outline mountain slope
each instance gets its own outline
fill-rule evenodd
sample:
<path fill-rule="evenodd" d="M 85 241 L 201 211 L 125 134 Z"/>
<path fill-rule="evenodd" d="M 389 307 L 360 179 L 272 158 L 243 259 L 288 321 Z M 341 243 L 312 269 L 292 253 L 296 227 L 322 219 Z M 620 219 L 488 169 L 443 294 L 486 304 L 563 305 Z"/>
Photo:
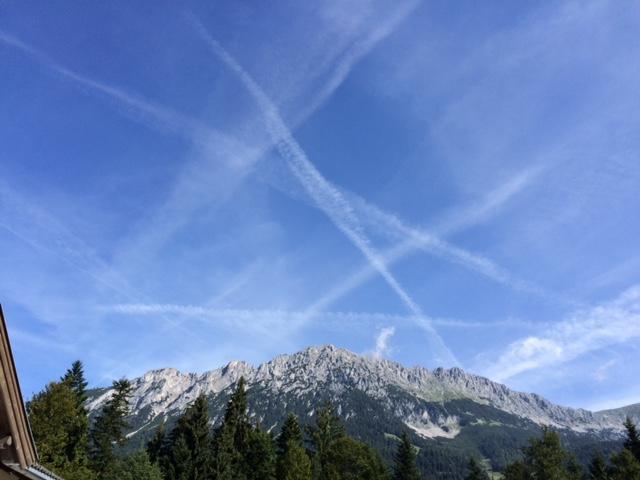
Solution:
<path fill-rule="evenodd" d="M 528 437 L 538 432 L 541 425 L 551 425 L 562 432 L 566 442 L 578 452 L 596 441 L 616 441 L 621 431 L 620 412 L 595 412 L 558 406 L 537 395 L 517 392 L 485 378 L 469 374 L 458 368 L 429 370 L 419 367 L 407 368 L 395 362 L 364 357 L 332 346 L 310 347 L 293 355 L 282 355 L 255 368 L 245 362 L 232 362 L 225 367 L 200 374 L 182 373 L 174 369 L 153 370 L 133 381 L 131 436 L 135 443 L 142 443 L 161 421 L 171 422 L 202 392 L 209 398 L 210 412 L 215 423 L 221 418 L 227 399 L 240 377 L 244 377 L 248 384 L 251 416 L 267 429 L 277 430 L 287 411 L 297 412 L 303 423 L 311 422 L 315 409 L 327 400 L 333 402 L 350 432 L 375 446 L 388 458 L 395 447 L 396 438 L 403 430 L 410 429 L 415 444 L 421 448 L 419 460 L 426 469 L 439 465 L 443 478 L 460 478 L 460 470 L 470 452 L 487 457 L 494 468 L 499 469 L 516 456 Z M 110 395 L 110 389 L 94 391 L 88 403 L 89 411 L 96 411 Z"/>

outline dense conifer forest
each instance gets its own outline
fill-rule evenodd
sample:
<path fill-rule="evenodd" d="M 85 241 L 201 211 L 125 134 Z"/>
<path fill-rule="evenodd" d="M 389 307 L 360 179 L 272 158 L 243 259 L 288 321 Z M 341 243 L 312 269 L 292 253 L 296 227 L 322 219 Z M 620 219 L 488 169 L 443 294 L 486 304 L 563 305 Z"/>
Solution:
<path fill-rule="evenodd" d="M 347 434 L 333 406 L 328 403 L 316 406 L 314 418 L 305 426 L 294 414 L 283 412 L 284 421 L 279 432 L 269 431 L 249 416 L 248 401 L 244 379 L 240 379 L 226 406 L 221 424 L 213 426 L 206 397 L 202 395 L 195 399 L 171 428 L 162 423 L 144 449 L 130 451 L 125 434 L 132 386 L 127 379 L 113 382 L 114 393 L 91 420 L 85 407 L 87 386 L 81 362 L 76 361 L 60 380 L 49 384 L 28 402 L 27 408 L 41 463 L 67 480 L 425 480 L 443 478 L 443 469 L 449 469 L 451 479 L 484 480 L 499 478 L 506 480 L 640 480 L 640 436 L 634 423 L 629 419 L 625 422 L 626 436 L 623 447 L 608 457 L 599 452 L 591 452 L 589 464 L 584 465 L 564 448 L 559 434 L 550 428 L 543 428 L 540 437 L 530 439 L 520 458 L 508 464 L 502 473 L 487 472 L 483 459 L 471 457 L 465 465 L 449 465 L 451 459 L 414 447 L 407 432 L 397 439 L 392 463 L 387 464 L 375 448 Z"/>

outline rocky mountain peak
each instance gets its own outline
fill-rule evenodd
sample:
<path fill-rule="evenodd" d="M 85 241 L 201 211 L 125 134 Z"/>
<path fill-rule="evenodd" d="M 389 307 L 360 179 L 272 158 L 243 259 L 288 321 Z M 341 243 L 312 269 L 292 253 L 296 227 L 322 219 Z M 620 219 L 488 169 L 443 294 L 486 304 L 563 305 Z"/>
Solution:
<path fill-rule="evenodd" d="M 134 415 L 142 415 L 150 421 L 159 415 L 174 415 L 182 411 L 201 393 L 213 398 L 231 389 L 242 376 L 246 379 L 249 388 L 260 386 L 261 394 L 274 398 L 301 398 L 308 395 L 314 397 L 326 395 L 336 398 L 358 391 L 391 410 L 408 412 L 405 423 L 425 435 L 455 435 L 459 430 L 456 416 L 447 415 L 433 419 L 420 404 L 439 404 L 459 400 L 470 401 L 491 407 L 541 425 L 545 424 L 580 432 L 607 431 L 620 430 L 621 421 L 617 412 L 596 413 L 558 406 L 537 395 L 512 391 L 505 386 L 455 367 L 450 369 L 437 368 L 431 372 L 421 367 L 408 368 L 396 362 L 360 355 L 332 345 L 310 347 L 290 355 L 281 355 L 256 367 L 242 361 L 233 361 L 223 367 L 200 374 L 184 373 L 172 368 L 152 370 L 132 381 L 134 389 L 131 405 Z M 97 410 L 110 395 L 109 389 L 87 402 L 90 410 Z M 394 404 L 399 391 L 403 397 L 402 405 Z"/>

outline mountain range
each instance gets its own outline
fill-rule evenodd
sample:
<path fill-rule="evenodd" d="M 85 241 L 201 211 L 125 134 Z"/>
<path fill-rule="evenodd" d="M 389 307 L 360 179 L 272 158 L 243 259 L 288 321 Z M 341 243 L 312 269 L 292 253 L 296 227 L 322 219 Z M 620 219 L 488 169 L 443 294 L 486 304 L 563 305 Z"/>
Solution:
<path fill-rule="evenodd" d="M 605 453 L 619 444 L 625 417 L 629 416 L 637 422 L 640 418 L 640 404 L 598 412 L 559 406 L 536 394 L 518 392 L 483 377 L 467 373 L 459 368 L 427 370 L 421 367 L 407 368 L 393 361 L 362 356 L 330 345 L 308 348 L 292 355 L 281 355 L 256 367 L 241 361 L 234 361 L 223 367 L 200 374 L 184 373 L 172 368 L 153 370 L 133 380 L 129 437 L 133 446 L 142 446 L 161 422 L 172 424 L 190 403 L 201 393 L 209 399 L 210 413 L 214 425 L 221 420 L 227 400 L 242 376 L 247 382 L 250 417 L 264 428 L 276 434 L 287 412 L 295 412 L 304 424 L 310 424 L 318 407 L 328 401 L 332 403 L 350 433 L 377 448 L 387 460 L 391 458 L 399 435 L 404 431 L 409 431 L 413 443 L 420 449 L 418 465 L 440 478 L 461 479 L 469 455 L 481 456 L 492 470 L 500 470 L 519 455 L 521 447 L 546 424 L 559 431 L 567 447 L 584 460 L 596 450 Z M 87 406 L 93 415 L 111 395 L 111 389 L 92 389 Z"/>

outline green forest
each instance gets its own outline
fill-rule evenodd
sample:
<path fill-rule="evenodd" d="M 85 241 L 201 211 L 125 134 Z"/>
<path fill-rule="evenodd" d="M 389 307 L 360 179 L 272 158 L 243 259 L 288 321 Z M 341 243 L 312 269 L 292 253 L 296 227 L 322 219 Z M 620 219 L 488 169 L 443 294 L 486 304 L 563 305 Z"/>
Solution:
<path fill-rule="evenodd" d="M 127 447 L 127 419 L 132 386 L 126 378 L 113 383 L 113 394 L 90 420 L 86 407 L 87 387 L 82 362 L 76 361 L 58 381 L 50 383 L 27 403 L 27 409 L 41 464 L 67 480 L 426 480 L 437 477 L 429 465 L 418 461 L 428 453 L 413 446 L 408 431 L 399 437 L 392 463 L 388 465 L 375 449 L 348 434 L 331 403 L 318 405 L 309 425 L 303 425 L 294 414 L 283 412 L 284 420 L 279 432 L 269 432 L 249 415 L 248 397 L 249 393 L 242 378 L 230 397 L 220 423 L 213 427 L 206 396 L 201 395 L 194 400 L 170 429 L 161 424 L 145 448 L 133 451 Z M 634 423 L 628 418 L 625 423 L 626 437 L 622 447 L 608 458 L 594 451 L 590 462 L 583 466 L 564 448 L 559 434 L 550 428 L 543 428 L 541 436 L 530 439 L 519 460 L 508 465 L 503 473 L 488 473 L 482 458 L 471 457 L 465 466 L 466 480 L 489 480 L 493 478 L 508 480 L 640 480 L 640 436 Z"/>

